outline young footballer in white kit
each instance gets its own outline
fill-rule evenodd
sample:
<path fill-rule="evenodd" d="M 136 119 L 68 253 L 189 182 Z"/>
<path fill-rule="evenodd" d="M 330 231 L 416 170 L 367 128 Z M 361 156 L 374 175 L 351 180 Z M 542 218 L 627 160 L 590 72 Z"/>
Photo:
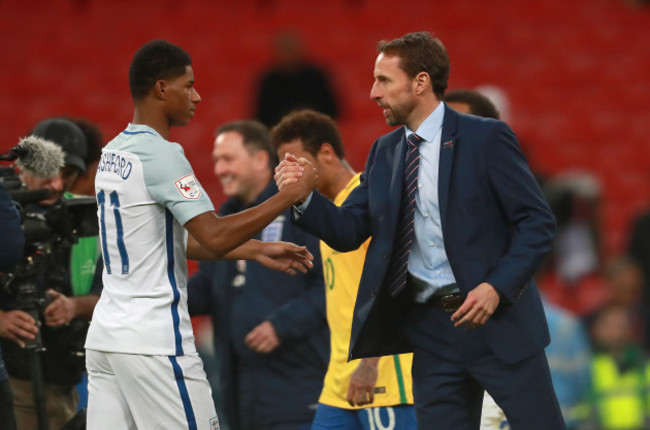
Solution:
<path fill-rule="evenodd" d="M 306 181 L 283 191 L 255 208 L 223 218 L 218 217 L 209 198 L 197 180 L 181 146 L 168 140 L 171 125 L 187 125 L 201 99 L 194 87 L 194 79 L 190 56 L 179 47 L 165 41 L 148 42 L 136 52 L 129 70 L 129 84 L 135 106 L 133 122 L 103 149 L 95 183 L 104 269 L 103 276 L 104 289 L 93 316 L 86 343 L 89 380 L 88 428 L 94 430 L 111 429 L 218 429 L 219 425 L 207 380 L 195 348 L 191 323 L 186 304 L 187 258 L 200 259 L 230 258 L 239 259 L 254 259 L 270 267 L 290 273 L 308 270 L 313 258 L 304 247 L 282 242 L 246 241 L 299 199 L 312 184 Z M 310 182 L 314 180 L 313 170 L 307 169 Z"/>

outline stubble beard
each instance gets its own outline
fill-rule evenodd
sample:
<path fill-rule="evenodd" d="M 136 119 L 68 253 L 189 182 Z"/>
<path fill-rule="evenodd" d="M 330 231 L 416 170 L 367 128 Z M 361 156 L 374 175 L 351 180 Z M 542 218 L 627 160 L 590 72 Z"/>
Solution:
<path fill-rule="evenodd" d="M 406 120 L 408 115 L 404 110 L 406 109 L 399 109 L 389 108 L 389 113 L 385 119 L 389 126 L 400 126 L 406 124 Z"/>
<path fill-rule="evenodd" d="M 411 98 L 406 100 L 402 101 L 402 103 L 389 108 L 389 114 L 386 118 L 387 123 L 391 126 L 399 126 L 406 125 L 408 126 L 410 118 L 417 106 L 417 102 Z"/>

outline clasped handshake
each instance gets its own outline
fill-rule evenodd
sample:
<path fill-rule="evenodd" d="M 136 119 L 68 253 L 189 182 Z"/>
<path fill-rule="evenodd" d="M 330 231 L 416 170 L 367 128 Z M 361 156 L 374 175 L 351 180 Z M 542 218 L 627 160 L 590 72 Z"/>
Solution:
<path fill-rule="evenodd" d="M 275 173 L 274 178 L 280 192 L 286 192 L 295 197 L 294 205 L 298 206 L 304 202 L 316 186 L 318 177 L 317 170 L 306 158 L 298 158 L 291 154 L 287 153 L 284 158 L 275 169 Z"/>
<path fill-rule="evenodd" d="M 306 159 L 287 154 L 282 162 L 277 166 L 274 177 L 280 191 L 278 194 L 283 196 L 280 200 L 285 209 L 291 205 L 300 205 L 310 194 L 316 185 L 317 173 L 312 164 Z M 254 249 L 254 259 L 266 267 L 293 275 L 299 272 L 305 273 L 313 267 L 313 256 L 305 246 L 301 246 L 288 242 L 262 242 L 256 241 L 252 249 L 249 245 L 248 250 Z"/>

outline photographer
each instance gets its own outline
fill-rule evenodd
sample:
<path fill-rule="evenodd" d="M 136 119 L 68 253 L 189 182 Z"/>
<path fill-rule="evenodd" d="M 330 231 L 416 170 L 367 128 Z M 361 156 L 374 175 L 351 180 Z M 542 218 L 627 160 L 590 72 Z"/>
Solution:
<path fill-rule="evenodd" d="M 19 214 L 3 185 L 0 182 L 0 224 L 3 228 L 3 244 L 0 248 L 0 271 L 8 270 L 19 261 L 22 256 L 24 245 L 24 238 L 21 227 Z M 8 380 L 8 376 L 2 356 L 2 352 L 0 349 L 0 429 L 14 430 L 16 426 L 13 408 L 13 395 Z"/>
<path fill-rule="evenodd" d="M 20 308 L 25 299 L 8 288 L 3 288 L 0 297 L 0 341 L 5 352 L 5 358 L 15 399 L 15 413 L 19 430 L 31 430 L 37 428 L 38 409 L 44 406 L 50 430 L 59 429 L 76 414 L 79 397 L 75 386 L 80 380 L 84 370 L 83 345 L 89 320 L 99 297 L 100 284 L 84 295 L 73 295 L 71 264 L 71 251 L 75 241 L 68 237 L 56 237 L 56 228 L 52 228 L 51 248 L 44 252 L 38 249 L 34 254 L 43 264 L 30 282 L 37 284 L 39 302 L 47 300 L 37 322 L 28 312 Z M 23 205 L 24 212 L 31 214 L 42 214 L 48 222 L 60 208 L 64 193 L 68 191 L 79 175 L 85 171 L 86 141 L 81 129 L 69 120 L 61 118 L 53 118 L 39 122 L 31 134 L 57 144 L 65 153 L 65 164 L 54 177 L 41 178 L 26 171 L 22 172 L 21 179 L 27 190 L 49 190 L 51 195 L 37 204 Z M 31 370 L 28 366 L 30 350 L 39 333 L 44 351 L 36 353 L 42 357 L 40 372 L 44 383 L 45 405 L 35 403 Z M 27 233 L 27 254 L 30 255 L 30 239 Z"/>

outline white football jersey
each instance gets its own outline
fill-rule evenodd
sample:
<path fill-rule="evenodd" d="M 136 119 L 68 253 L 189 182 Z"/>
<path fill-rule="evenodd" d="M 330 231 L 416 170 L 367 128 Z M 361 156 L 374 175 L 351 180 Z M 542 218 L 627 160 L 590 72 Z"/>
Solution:
<path fill-rule="evenodd" d="M 102 253 L 104 261 L 103 290 L 95 309 L 86 342 L 86 348 L 99 351 L 151 355 L 181 356 L 195 352 L 193 332 L 187 306 L 187 273 L 186 254 L 187 232 L 182 225 L 196 216 L 215 209 L 196 178 L 181 146 L 163 139 L 154 129 L 144 125 L 129 124 L 127 128 L 103 148 L 95 182 Z"/>

